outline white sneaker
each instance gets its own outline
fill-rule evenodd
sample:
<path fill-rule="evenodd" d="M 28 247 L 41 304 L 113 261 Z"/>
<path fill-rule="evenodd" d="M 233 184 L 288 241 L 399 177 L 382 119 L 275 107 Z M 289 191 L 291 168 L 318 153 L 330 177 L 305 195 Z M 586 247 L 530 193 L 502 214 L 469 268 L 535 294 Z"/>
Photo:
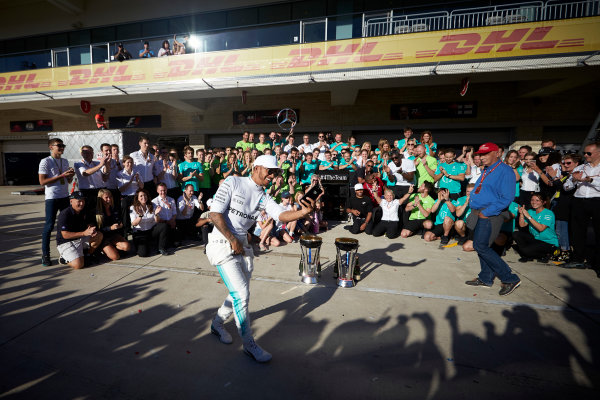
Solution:
<path fill-rule="evenodd" d="M 222 343 L 226 344 L 230 344 L 233 342 L 232 337 L 226 330 L 222 321 L 218 321 L 217 319 L 213 320 L 213 321 L 211 325 L 211 333 L 215 334 L 219 338 Z"/>
<path fill-rule="evenodd" d="M 272 355 L 260 347 L 254 340 L 253 338 L 243 344 L 244 352 L 250 356 L 256 361 L 262 363 L 266 363 L 272 359 Z"/>

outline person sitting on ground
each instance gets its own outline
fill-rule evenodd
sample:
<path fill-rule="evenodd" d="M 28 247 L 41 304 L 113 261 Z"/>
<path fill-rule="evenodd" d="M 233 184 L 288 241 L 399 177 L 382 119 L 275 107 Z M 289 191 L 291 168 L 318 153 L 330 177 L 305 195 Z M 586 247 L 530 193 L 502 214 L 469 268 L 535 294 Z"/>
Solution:
<path fill-rule="evenodd" d="M 370 235 L 372 226 L 371 221 L 372 217 L 373 205 L 369 197 L 365 196 L 363 184 L 357 183 L 354 188 L 355 196 L 350 198 L 347 205 L 346 212 L 353 215 L 353 224 L 350 228 L 350 232 L 353 234 L 358 234 L 367 231 L 366 233 Z"/>
<path fill-rule="evenodd" d="M 204 206 L 201 200 L 204 194 L 200 192 L 197 198 L 194 194 L 194 186 L 188 183 L 185 187 L 184 193 L 178 198 L 177 203 L 176 228 L 176 242 L 182 242 L 187 237 L 193 237 L 194 239 L 198 239 L 198 233 L 196 227 L 196 219 L 192 217 L 196 215 L 196 210 L 204 211 Z"/>
<path fill-rule="evenodd" d="M 120 214 L 115 207 L 111 191 L 107 189 L 99 189 L 96 211 L 96 224 L 103 236 L 103 241 L 101 245 L 101 249 L 108 258 L 113 261 L 120 259 L 120 255 L 119 251 L 128 252 L 131 248 L 130 243 L 123 237 L 122 233 L 123 225 Z"/>
<path fill-rule="evenodd" d="M 279 241 L 273 237 L 274 222 L 273 218 L 269 217 L 263 210 L 257 218 L 253 234 L 259 238 L 259 249 L 262 251 L 268 251 L 271 244 L 276 247 L 279 246 Z"/>
<path fill-rule="evenodd" d="M 458 245 L 463 247 L 463 251 L 474 251 L 473 244 L 473 231 L 466 226 L 466 220 L 471 212 L 469 204 L 470 195 L 476 185 L 472 183 L 469 183 L 466 188 L 466 194 L 453 202 L 456 208 L 455 212 L 456 218 L 454 226 L 456 232 L 458 236 Z"/>
<path fill-rule="evenodd" d="M 89 223 L 84 212 L 85 206 L 85 197 L 79 190 L 70 194 L 70 206 L 66 208 L 59 214 L 57 222 L 57 232 L 56 236 L 57 244 L 57 249 L 60 256 L 59 263 L 68 265 L 75 269 L 79 269 L 83 268 L 85 264 L 84 253 L 84 248 L 88 248 L 87 255 L 92 255 L 102 243 L 103 235 L 94 225 Z"/>
<path fill-rule="evenodd" d="M 383 181 L 374 173 L 370 173 L 365 176 L 365 182 L 363 182 L 363 188 L 365 189 L 365 193 L 371 200 L 373 204 L 373 207 L 377 207 L 378 203 L 375 197 L 375 194 L 380 197 L 383 196 L 383 191 L 385 187 Z"/>
<path fill-rule="evenodd" d="M 293 222 L 285 223 L 277 222 L 275 228 L 274 237 L 280 242 L 291 243 L 294 241 L 292 236 L 295 230 L 297 221 L 291 221 Z M 294 211 L 296 210 L 291 200 L 291 196 L 289 192 L 285 191 L 281 194 L 281 201 L 280 205 L 284 208 L 285 211 Z"/>
<path fill-rule="evenodd" d="M 139 257 L 146 257 L 150 255 L 150 249 L 155 247 L 157 241 L 160 255 L 168 255 L 167 249 L 168 229 L 167 224 L 158 224 L 159 214 L 161 210 L 161 206 L 155 207 L 149 198 L 149 195 L 146 189 L 138 189 L 134 196 L 134 202 L 130 209 L 130 218 L 133 231 L 133 239 Z"/>
<path fill-rule="evenodd" d="M 383 200 L 375 191 L 373 195 L 381 210 L 382 214 L 380 221 L 375 222 L 372 231 L 372 236 L 379 237 L 385 234 L 388 239 L 396 239 L 399 235 L 399 211 L 400 203 L 399 199 L 394 199 L 394 192 L 389 188 L 384 190 L 384 196 Z"/>
<path fill-rule="evenodd" d="M 175 232 L 176 226 L 177 207 L 174 199 L 167 195 L 167 186 L 161 182 L 157 187 L 158 196 L 152 200 L 152 202 L 156 208 L 160 208 L 158 215 L 157 224 L 163 224 L 167 225 L 167 235 L 170 239 Z M 178 242 L 176 242 L 174 247 L 178 247 Z"/>
<path fill-rule="evenodd" d="M 552 211 L 546 208 L 547 197 L 541 193 L 535 193 L 531 196 L 530 203 L 532 208 L 528 211 L 523 204 L 519 209 L 519 226 L 524 227 L 529 226 L 529 232 L 518 231 L 513 233 L 513 238 L 516 244 L 515 249 L 521 257 L 519 262 L 527 262 L 537 258 L 543 263 L 547 263 L 549 258 L 558 246 L 558 239 L 555 230 L 555 217 Z"/>
<path fill-rule="evenodd" d="M 455 218 L 454 213 L 457 209 L 450 199 L 448 189 L 440 189 L 438 192 L 438 198 L 435 202 L 431 210 L 431 212 L 436 214 L 435 221 L 428 220 L 424 221 L 423 226 L 426 231 L 424 235 L 424 240 L 428 242 L 434 241 L 440 238 L 441 240 L 440 245 L 444 246 L 449 243 L 450 235 L 452 229 L 455 223 Z"/>
<path fill-rule="evenodd" d="M 435 188 L 431 182 L 425 181 L 417 188 L 417 193 L 413 193 L 414 189 L 413 185 L 409 186 L 409 191 L 400 199 L 400 203 L 402 204 L 408 201 L 405 208 L 403 227 L 401 234 L 401 238 L 407 238 L 417 233 L 422 231 L 424 221 L 430 217 L 431 211 L 435 201 L 433 199 L 429 194 L 435 194 Z"/>

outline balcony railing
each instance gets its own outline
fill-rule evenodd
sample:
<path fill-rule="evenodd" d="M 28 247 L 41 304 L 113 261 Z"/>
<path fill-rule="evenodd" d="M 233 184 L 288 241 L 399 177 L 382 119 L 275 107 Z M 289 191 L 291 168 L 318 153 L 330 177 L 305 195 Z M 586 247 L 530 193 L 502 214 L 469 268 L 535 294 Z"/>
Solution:
<path fill-rule="evenodd" d="M 509 4 L 505 5 L 425 13 L 399 15 L 393 10 L 376 13 L 347 14 L 325 17 L 316 20 L 294 21 L 270 25 L 253 26 L 232 30 L 206 32 L 196 35 L 197 42 L 196 47 L 186 49 L 196 52 L 202 52 L 316 42 L 363 37 L 368 37 L 431 31 L 468 28 L 519 23 L 588 17 L 600 15 L 600 0 L 590 0 L 566 2 L 554 0 Z M 41 51 L 18 53 L 0 56 L 0 72 L 7 72 L 41 68 L 81 65 L 114 61 L 111 56 L 116 53 L 116 43 L 96 43 L 88 45 L 67 47 Z M 145 41 L 149 41 L 151 49 L 157 54 L 165 36 L 122 41 L 135 60 Z"/>

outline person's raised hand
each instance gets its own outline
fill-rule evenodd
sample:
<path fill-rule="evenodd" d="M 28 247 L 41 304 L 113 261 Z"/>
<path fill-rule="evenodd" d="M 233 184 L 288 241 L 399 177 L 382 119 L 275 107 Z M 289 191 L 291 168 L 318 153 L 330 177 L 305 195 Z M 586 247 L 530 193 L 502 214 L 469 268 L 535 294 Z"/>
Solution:
<path fill-rule="evenodd" d="M 582 181 L 583 179 L 583 171 L 575 171 L 577 172 L 573 172 L 572 175 L 571 174 L 573 180 L 578 181 Z"/>
<path fill-rule="evenodd" d="M 154 214 L 157 215 L 159 214 L 162 209 L 162 207 L 161 206 L 157 206 L 155 209 L 155 210 Z"/>

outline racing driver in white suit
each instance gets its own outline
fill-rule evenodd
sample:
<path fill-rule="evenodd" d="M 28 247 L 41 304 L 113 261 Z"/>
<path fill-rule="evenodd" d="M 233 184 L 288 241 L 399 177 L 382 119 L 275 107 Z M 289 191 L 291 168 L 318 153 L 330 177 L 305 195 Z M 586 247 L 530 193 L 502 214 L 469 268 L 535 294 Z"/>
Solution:
<path fill-rule="evenodd" d="M 247 231 L 256 221 L 263 209 L 272 219 L 286 223 L 302 218 L 311 212 L 314 202 L 307 200 L 308 204 L 302 204 L 302 209 L 295 211 L 286 211 L 263 190 L 280 172 L 274 156 L 262 155 L 255 160 L 250 177 L 231 176 L 225 179 L 214 196 L 209 216 L 215 227 L 209 237 L 206 253 L 210 263 L 216 266 L 229 292 L 228 296 L 214 318 L 211 327 L 211 332 L 218 336 L 221 342 L 227 344 L 232 343 L 232 337 L 224 327 L 224 323 L 233 313 L 238 332 L 242 339 L 244 352 L 259 362 L 268 362 L 272 356 L 254 341 L 248 312 L 250 279 L 253 269 L 253 250 L 247 239 Z"/>

